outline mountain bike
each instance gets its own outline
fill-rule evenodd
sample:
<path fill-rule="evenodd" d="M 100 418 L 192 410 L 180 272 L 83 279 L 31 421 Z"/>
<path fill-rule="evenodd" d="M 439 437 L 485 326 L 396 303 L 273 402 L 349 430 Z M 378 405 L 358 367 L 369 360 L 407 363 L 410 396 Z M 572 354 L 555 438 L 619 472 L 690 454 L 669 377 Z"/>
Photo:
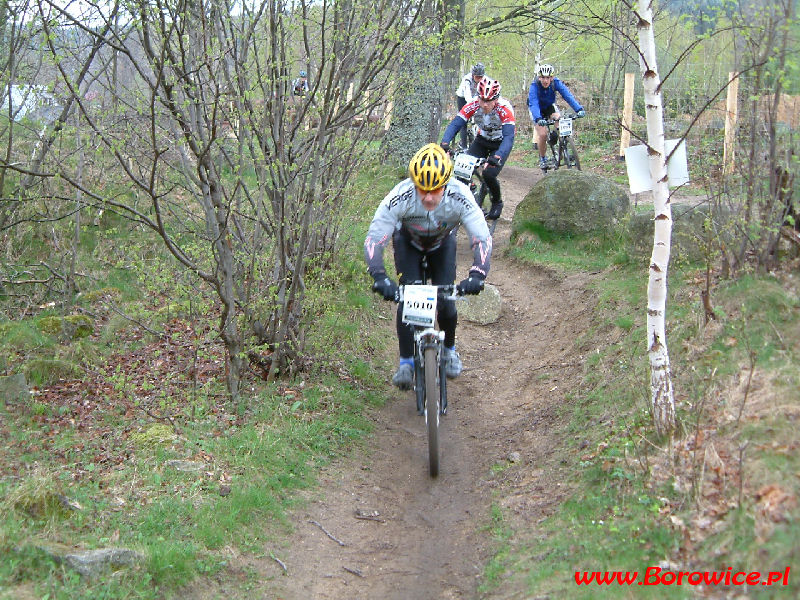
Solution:
<path fill-rule="evenodd" d="M 547 141 L 552 157 L 548 157 L 546 166 L 543 170 L 545 173 L 550 170 L 557 170 L 560 166 L 573 167 L 581 171 L 579 157 L 572 138 L 573 130 L 573 120 L 580 118 L 577 114 L 562 116 L 558 122 L 548 119 L 546 125 L 548 132 Z M 551 129 L 552 126 L 558 124 L 558 130 Z"/>
<path fill-rule="evenodd" d="M 483 168 L 487 162 L 485 158 L 474 157 L 462 151 L 455 154 L 453 158 L 454 167 L 453 170 L 453 175 L 468 186 L 472 192 L 479 207 L 482 211 L 487 190 L 481 174 Z M 487 225 L 491 234 L 493 234 L 497 223 L 497 219 L 487 219 Z"/>
<path fill-rule="evenodd" d="M 444 332 L 435 328 L 437 302 L 462 298 L 455 284 L 443 285 L 427 285 L 427 258 L 422 256 L 422 284 L 402 284 L 396 301 L 403 303 L 402 322 L 414 326 L 414 387 L 418 415 L 425 415 L 428 442 L 429 472 L 431 477 L 437 477 L 439 472 L 439 418 L 447 412 L 447 382 L 445 370 L 445 363 L 441 360 L 444 348 Z"/>

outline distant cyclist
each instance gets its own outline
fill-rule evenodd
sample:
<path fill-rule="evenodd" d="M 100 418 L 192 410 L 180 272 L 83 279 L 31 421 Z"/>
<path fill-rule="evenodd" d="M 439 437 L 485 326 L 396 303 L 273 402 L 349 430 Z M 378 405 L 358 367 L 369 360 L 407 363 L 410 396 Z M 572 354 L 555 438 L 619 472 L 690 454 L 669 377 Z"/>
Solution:
<path fill-rule="evenodd" d="M 444 131 L 441 146 L 448 151 L 450 144 L 455 136 L 471 119 L 478 125 L 479 129 L 475 139 L 467 150 L 468 155 L 487 159 L 487 165 L 484 169 L 482 175 L 490 194 L 491 206 L 486 218 L 494 221 L 500 217 L 503 206 L 500 187 L 497 177 L 513 146 L 515 131 L 515 118 L 512 104 L 500 95 L 501 87 L 497 81 L 484 77 L 477 85 L 477 98 L 464 106 Z"/>
<path fill-rule="evenodd" d="M 555 103 L 557 91 L 562 97 L 579 116 L 585 116 L 585 111 L 579 102 L 574 97 L 564 83 L 554 75 L 554 66 L 547 64 L 541 64 L 538 70 L 538 75 L 530 85 L 528 101 L 528 107 L 532 121 L 535 125 L 535 130 L 538 150 L 540 158 L 539 167 L 546 170 L 547 127 L 546 126 L 548 118 L 557 122 L 561 116 Z"/>
<path fill-rule="evenodd" d="M 292 92 L 294 96 L 306 96 L 309 90 L 309 87 L 306 70 L 300 70 L 299 75 L 292 83 Z"/>
<path fill-rule="evenodd" d="M 483 64 L 479 62 L 472 66 L 471 71 L 464 75 L 456 92 L 456 104 L 459 111 L 468 103 L 474 100 L 477 95 L 477 86 L 480 81 L 485 75 L 485 68 Z M 466 148 L 468 144 L 467 128 L 463 128 L 460 133 L 462 148 Z"/>
<path fill-rule="evenodd" d="M 467 186 L 452 175 L 453 164 L 448 154 L 438 144 L 427 144 L 417 151 L 409 163 L 409 177 L 395 186 L 377 208 L 364 244 L 365 258 L 374 283 L 372 289 L 388 300 L 394 300 L 399 286 L 386 274 L 383 253 L 391 240 L 393 245 L 395 266 L 401 285 L 421 282 L 421 257 L 426 256 L 431 284 L 437 285 L 454 284 L 456 272 L 456 229 L 463 223 L 473 250 L 473 263 L 466 278 L 457 285 L 463 294 L 477 294 L 483 289 L 491 258 L 492 240 L 484 218 Z M 437 319 L 444 336 L 444 355 L 442 359 L 447 377 L 454 378 L 462 373 L 463 363 L 455 348 L 457 317 L 455 302 L 451 300 L 438 303 Z M 413 383 L 414 364 L 413 353 L 413 327 L 402 323 L 402 304 L 397 309 L 396 323 L 400 357 L 399 366 L 391 382 L 401 389 L 410 389 Z"/>

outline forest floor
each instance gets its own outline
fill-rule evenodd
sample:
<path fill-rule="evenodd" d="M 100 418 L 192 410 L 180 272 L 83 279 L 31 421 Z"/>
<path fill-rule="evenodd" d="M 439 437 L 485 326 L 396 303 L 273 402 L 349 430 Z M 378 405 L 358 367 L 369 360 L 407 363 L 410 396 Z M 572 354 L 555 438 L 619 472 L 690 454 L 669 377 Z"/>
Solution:
<path fill-rule="evenodd" d="M 375 431 L 363 450 L 325 468 L 303 507 L 293 515 L 294 533 L 273 555 L 283 564 L 269 558 L 246 566 L 264 573 L 263 583 L 250 597 L 301 599 L 469 599 L 478 597 L 484 569 L 496 546 L 490 529 L 493 504 L 530 532 L 568 495 L 564 475 L 574 461 L 558 431 L 566 393 L 579 385 L 583 361 L 574 348 L 574 340 L 589 327 L 593 303 L 587 282 L 598 274 L 580 274 L 563 277 L 515 261 L 506 255 L 514 209 L 542 173 L 538 170 L 508 166 L 500 173 L 505 205 L 496 233 L 489 283 L 497 286 L 503 300 L 500 320 L 487 326 L 460 321 L 456 341 L 465 366 L 463 374 L 448 385 L 449 409 L 440 429 L 441 476 L 432 480 L 427 473 L 427 448 L 424 419 L 417 415 L 411 392 L 394 391 L 390 403 L 374 413 Z M 462 233 L 459 242 L 459 273 L 466 271 L 472 257 Z M 488 597 L 525 597 L 521 590 L 501 590 L 496 585 Z M 392 310 L 387 304 L 387 334 L 394 336 Z M 205 592 L 219 598 L 226 585 Z M 391 372 L 386 371 L 387 389 Z"/>

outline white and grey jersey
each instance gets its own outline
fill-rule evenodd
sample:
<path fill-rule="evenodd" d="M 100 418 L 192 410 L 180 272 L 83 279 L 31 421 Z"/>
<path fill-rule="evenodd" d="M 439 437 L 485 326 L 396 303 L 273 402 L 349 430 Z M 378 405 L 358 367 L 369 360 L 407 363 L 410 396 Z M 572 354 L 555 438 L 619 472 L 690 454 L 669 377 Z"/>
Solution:
<path fill-rule="evenodd" d="M 477 98 L 477 83 L 474 79 L 471 72 L 464 75 L 456 92 L 456 96 L 463 97 L 467 103 Z"/>
<path fill-rule="evenodd" d="M 434 210 L 428 211 L 422 206 L 419 195 L 412 180 L 408 178 L 397 184 L 383 200 L 376 211 L 364 243 L 365 257 L 370 274 L 385 272 L 383 253 L 396 229 L 402 229 L 409 237 L 413 245 L 421 251 L 431 251 L 437 249 L 446 237 L 453 234 L 457 227 L 463 223 L 473 251 L 474 259 L 470 271 L 476 271 L 486 276 L 489 269 L 492 241 L 484 216 L 468 187 L 457 179 L 451 178 L 445 188 L 441 202 Z"/>

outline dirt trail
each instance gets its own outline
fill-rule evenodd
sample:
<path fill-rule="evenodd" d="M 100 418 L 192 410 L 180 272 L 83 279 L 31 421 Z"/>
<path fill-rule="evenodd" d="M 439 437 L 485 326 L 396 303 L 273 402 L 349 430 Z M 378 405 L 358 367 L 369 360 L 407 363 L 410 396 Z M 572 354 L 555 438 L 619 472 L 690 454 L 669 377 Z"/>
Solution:
<path fill-rule="evenodd" d="M 441 429 L 441 476 L 434 481 L 427 475 L 427 450 L 423 419 L 417 415 L 411 393 L 396 392 L 392 401 L 375 413 L 375 434 L 361 455 L 332 465 L 323 472 L 317 494 L 295 515 L 296 533 L 275 553 L 287 567 L 286 576 L 275 560 L 262 563 L 267 580 L 253 598 L 314 599 L 422 599 L 523 598 L 525 594 L 506 589 L 478 595 L 485 561 L 491 556 L 493 540 L 486 528 L 493 502 L 533 526 L 561 500 L 559 449 L 563 441 L 554 433 L 555 410 L 581 370 L 582 357 L 575 354 L 573 342 L 589 322 L 587 274 L 558 279 L 552 274 L 520 264 L 506 257 L 512 212 L 540 174 L 537 170 L 507 167 L 500 173 L 505 202 L 504 216 L 497 227 L 492 267 L 488 281 L 498 287 L 504 302 L 500 321 L 487 327 L 461 321 L 457 334 L 458 346 L 466 367 L 463 375 L 448 385 L 450 407 Z M 466 271 L 470 257 L 464 238 L 459 240 L 459 274 Z M 506 464 L 512 451 L 519 453 L 519 459 L 498 477 L 491 472 L 493 464 Z"/>

